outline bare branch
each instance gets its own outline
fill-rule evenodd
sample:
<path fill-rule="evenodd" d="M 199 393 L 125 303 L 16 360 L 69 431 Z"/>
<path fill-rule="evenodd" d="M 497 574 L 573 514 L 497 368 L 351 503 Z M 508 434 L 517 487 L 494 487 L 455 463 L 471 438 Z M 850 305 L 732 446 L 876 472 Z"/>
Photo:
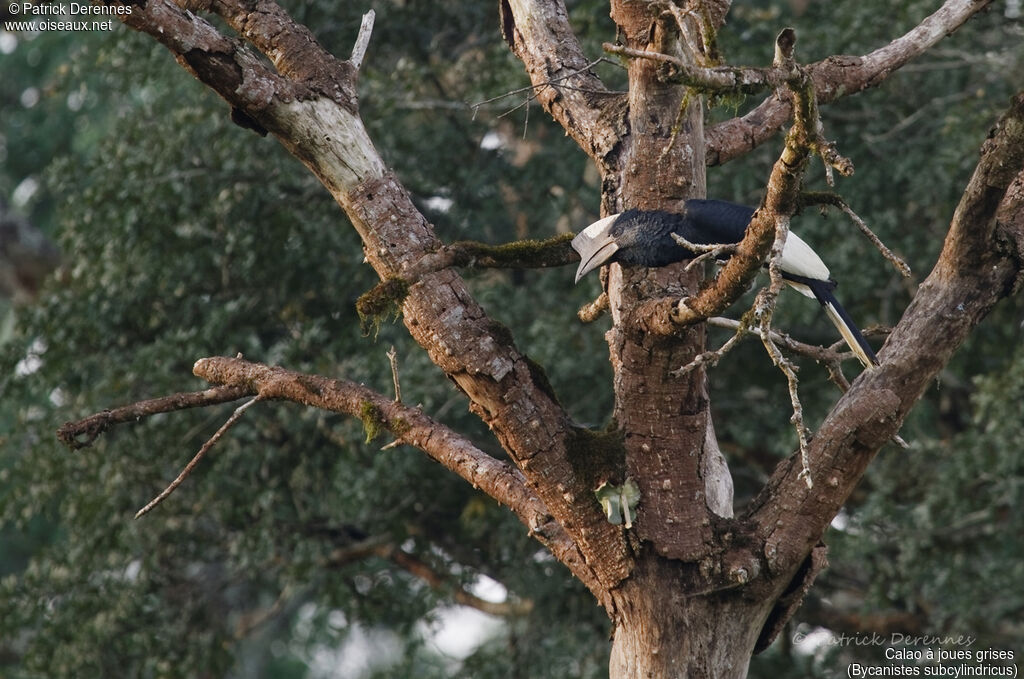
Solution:
<path fill-rule="evenodd" d="M 692 243 L 684 237 L 674 232 L 670 234 L 676 243 L 694 253 L 711 254 L 718 256 L 724 254 L 733 254 L 737 248 L 736 244 L 700 244 Z"/>
<path fill-rule="evenodd" d="M 324 566 L 338 568 L 373 556 L 388 560 L 435 589 L 445 592 L 450 591 L 453 599 L 457 603 L 499 617 L 521 616 L 530 612 L 534 605 L 532 600 L 511 600 L 503 602 L 491 602 L 474 595 L 457 584 L 452 577 L 441 573 L 421 559 L 406 552 L 394 544 L 385 536 L 374 536 L 345 547 L 333 550 L 325 561 Z"/>
<path fill-rule="evenodd" d="M 234 635 L 236 640 L 242 640 L 258 628 L 276 619 L 286 618 L 304 602 L 308 599 L 310 591 L 314 588 L 311 584 L 298 588 L 290 583 L 285 585 L 275 601 L 269 606 L 247 611 L 241 614 L 234 626 Z"/>
<path fill-rule="evenodd" d="M 330 379 L 225 357 L 213 357 L 197 360 L 193 370 L 197 376 L 215 383 L 244 385 L 264 399 L 280 399 L 359 417 L 391 432 L 398 440 L 417 448 L 496 500 L 510 508 L 539 540 L 601 599 L 603 591 L 577 546 L 559 523 L 552 517 L 544 503 L 527 485 L 524 475 L 516 467 L 487 455 L 464 437 L 426 415 L 421 410 L 398 403 L 362 385 L 341 379 Z"/>
<path fill-rule="evenodd" d="M 537 98 L 545 109 L 566 131 L 588 155 L 600 163 L 618 144 L 618 131 L 624 111 L 625 94 L 608 91 L 600 79 L 588 70 L 592 60 L 586 57 L 570 24 L 567 10 L 562 0 L 500 0 L 499 6 L 503 38 L 516 56 L 522 61 L 537 92 Z M 561 84 L 557 89 L 546 85 L 552 81 Z"/>
<path fill-rule="evenodd" d="M 783 332 L 773 329 L 770 336 L 773 342 L 793 352 L 827 364 L 834 362 L 837 364 L 843 360 L 856 358 L 851 352 L 842 352 L 826 347 L 804 343 Z M 746 333 L 750 333 L 760 337 L 762 330 L 758 327 L 745 327 L 742 321 L 719 317 L 713 317 L 706 320 L 709 326 L 738 331 L 742 329 Z"/>
<path fill-rule="evenodd" d="M 408 407 L 366 387 L 349 381 L 299 373 L 246 361 L 240 358 L 215 357 L 198 360 L 193 368 L 196 375 L 222 386 L 207 390 L 146 401 L 96 415 L 76 423 L 68 423 L 61 428 L 61 438 L 70 445 L 84 431 L 94 438 L 110 424 L 137 420 L 153 414 L 217 403 L 249 396 L 257 397 L 238 409 L 202 448 L 170 486 L 139 512 L 138 517 L 149 511 L 176 489 L 209 450 L 255 400 L 287 400 L 361 418 L 366 426 L 389 429 L 400 441 L 418 448 L 443 465 L 512 510 L 529 529 L 531 534 L 543 544 L 601 599 L 605 594 L 578 547 L 548 511 L 544 504 L 527 486 L 523 474 L 513 466 L 489 456 L 460 435 L 432 419 L 417 408 Z"/>
<path fill-rule="evenodd" d="M 350 57 L 349 62 L 356 70 L 360 69 L 368 47 L 374 23 L 375 16 L 375 12 L 371 9 L 363 15 L 359 32 Z"/>
<path fill-rule="evenodd" d="M 401 403 L 402 399 L 398 373 L 397 354 L 394 346 L 392 345 L 390 349 L 386 354 L 389 361 L 392 373 L 395 396 L 394 401 L 397 403 Z"/>
<path fill-rule="evenodd" d="M 680 377 L 703 365 L 716 366 L 721 359 L 749 332 L 761 332 L 756 329 L 750 329 L 746 314 L 743 321 L 735 322 L 734 333 L 719 349 L 706 351 L 698 355 L 689 363 L 673 371 L 673 375 Z"/>
<path fill-rule="evenodd" d="M 808 344 L 799 341 L 785 333 L 772 329 L 769 334 L 771 344 L 775 345 L 825 364 L 830 379 L 843 394 L 849 389 L 850 384 L 843 374 L 841 368 L 842 361 L 856 359 L 855 355 L 848 351 L 840 351 L 834 348 Z M 679 374 L 684 374 L 702 364 L 716 365 L 721 358 L 732 348 L 734 343 L 749 333 L 763 339 L 762 328 L 750 326 L 747 322 L 713 316 L 706 321 L 709 326 L 732 330 L 734 334 L 724 345 L 717 350 L 703 353 L 690 364 L 678 369 Z M 905 449 L 910 447 L 900 435 L 893 435 L 892 442 Z M 754 307 L 748 313 L 753 314 Z M 838 345 L 844 344 L 841 340 Z"/>
<path fill-rule="evenodd" d="M 110 410 L 106 410 L 81 420 L 63 424 L 57 431 L 58 438 L 66 445 L 73 449 L 79 449 L 91 445 L 99 435 L 103 433 L 113 425 L 136 421 L 155 414 L 211 405 L 238 400 L 250 394 L 249 390 L 239 386 L 219 386 L 205 390 L 176 394 L 142 401 Z"/>
<path fill-rule="evenodd" d="M 797 434 L 801 464 L 799 478 L 803 479 L 809 490 L 814 485 L 811 477 L 808 444 L 809 432 L 804 422 L 802 404 L 799 400 L 797 367 L 784 356 L 772 339 L 771 324 L 779 293 L 785 284 L 779 267 L 786 240 L 789 234 L 789 216 L 780 215 L 776 221 L 775 239 L 773 244 L 769 261 L 770 285 L 759 292 L 754 307 L 754 316 L 759 319 L 760 337 L 765 348 L 774 363 L 785 375 L 792 408 L 791 420 Z"/>
<path fill-rule="evenodd" d="M 606 291 L 602 291 L 595 300 L 578 310 L 577 316 L 582 323 L 590 323 L 596 321 L 604 311 L 607 311 L 609 307 L 609 299 Z"/>
<path fill-rule="evenodd" d="M 693 243 L 682 236 L 674 232 L 670 234 L 673 240 L 678 244 L 694 253 L 700 253 L 697 257 L 693 258 L 684 268 L 684 272 L 688 272 L 710 259 L 717 259 L 725 255 L 731 255 L 735 253 L 737 248 L 737 244 L 709 244 L 705 245 Z"/>
<path fill-rule="evenodd" d="M 966 336 L 1000 300 L 1016 292 L 1024 275 L 1024 93 L 1020 92 L 985 142 L 980 160 L 956 211 L 939 260 L 881 351 L 881 366 L 861 374 L 832 410 L 810 445 L 810 463 L 816 491 L 809 492 L 794 461 L 780 466 L 750 507 L 749 515 L 765 542 L 771 573 L 791 573 L 801 563 L 841 507 L 880 447 L 897 432 L 903 419 Z"/>
<path fill-rule="evenodd" d="M 909 265 L 901 258 L 893 253 L 839 195 L 828 192 L 807 192 L 801 195 L 801 202 L 808 205 L 831 205 L 837 207 L 847 214 L 850 218 L 879 251 L 896 269 L 903 277 L 911 277 L 911 271 Z"/>
<path fill-rule="evenodd" d="M 604 43 L 603 48 L 606 52 L 632 58 L 648 59 L 672 66 L 672 72 L 667 74 L 662 78 L 667 82 L 673 82 L 696 88 L 708 94 L 747 94 L 775 88 L 783 85 L 789 74 L 777 68 L 735 67 L 701 67 L 687 62 L 677 57 L 657 52 L 637 49 L 610 43 Z"/>
<path fill-rule="evenodd" d="M 498 617 L 519 616 L 529 613 L 533 606 L 532 600 L 517 600 L 502 602 L 491 602 L 483 599 L 469 592 L 457 585 L 451 584 L 447 578 L 420 559 L 397 548 L 392 547 L 379 549 L 381 554 L 407 571 L 436 589 L 447 589 L 451 586 L 454 600 L 458 603 Z"/>
<path fill-rule="evenodd" d="M 462 436 L 432 419 L 420 410 L 399 403 L 362 385 L 344 379 L 330 379 L 250 362 L 238 358 L 213 357 L 197 360 L 193 370 L 197 376 L 214 383 L 243 387 L 265 399 L 281 399 L 369 420 L 379 428 L 388 430 L 405 443 L 420 449 L 474 485 L 533 521 L 546 512 L 525 485 L 522 475 L 515 468 L 484 453 Z"/>
<path fill-rule="evenodd" d="M 237 408 L 229 418 L 200 449 L 198 452 L 173 481 L 157 496 L 143 507 L 134 515 L 134 519 L 139 519 L 165 500 L 187 477 L 206 454 L 241 417 L 243 413 L 261 397 L 256 396 Z"/>
<path fill-rule="evenodd" d="M 940 40 L 955 31 L 976 13 L 986 8 L 993 0 L 947 0 L 942 7 L 904 35 L 881 48 L 861 57 L 841 56 L 830 57 L 807 67 L 821 103 L 827 103 L 877 85 L 892 73 L 933 46 Z M 706 158 L 709 166 L 722 164 L 755 148 L 775 134 L 793 114 L 790 99 L 776 93 L 744 116 L 719 123 L 706 131 Z"/>

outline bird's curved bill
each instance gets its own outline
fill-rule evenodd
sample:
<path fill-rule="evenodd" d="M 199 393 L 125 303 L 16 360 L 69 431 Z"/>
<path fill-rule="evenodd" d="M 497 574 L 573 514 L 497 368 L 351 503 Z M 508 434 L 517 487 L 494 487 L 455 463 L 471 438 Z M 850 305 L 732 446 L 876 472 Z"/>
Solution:
<path fill-rule="evenodd" d="M 619 215 L 615 214 L 595 222 L 575 236 L 571 243 L 572 248 L 581 256 L 581 262 L 576 272 L 575 283 L 579 281 L 581 277 L 608 261 L 619 248 L 619 246 L 611 235 L 610 230 Z"/>
<path fill-rule="evenodd" d="M 575 278 L 576 284 L 585 275 L 605 263 L 620 247 L 613 240 L 609 240 L 600 245 L 588 256 L 581 253 L 582 260 L 577 270 Z"/>

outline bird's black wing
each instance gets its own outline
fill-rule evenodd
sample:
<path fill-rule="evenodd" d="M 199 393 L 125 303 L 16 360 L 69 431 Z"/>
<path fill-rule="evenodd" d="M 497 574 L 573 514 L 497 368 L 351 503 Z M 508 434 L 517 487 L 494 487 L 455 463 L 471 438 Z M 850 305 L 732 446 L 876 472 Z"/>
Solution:
<path fill-rule="evenodd" d="M 692 199 L 686 201 L 684 208 L 684 218 L 682 222 L 685 232 L 680 234 L 689 241 L 698 244 L 737 244 L 743 237 L 755 210 L 745 205 L 719 200 Z"/>

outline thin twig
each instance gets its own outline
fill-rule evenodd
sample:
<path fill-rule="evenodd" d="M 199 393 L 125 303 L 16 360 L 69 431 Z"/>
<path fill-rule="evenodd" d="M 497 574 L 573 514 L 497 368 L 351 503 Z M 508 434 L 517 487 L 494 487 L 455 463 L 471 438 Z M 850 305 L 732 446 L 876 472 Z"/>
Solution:
<path fill-rule="evenodd" d="M 872 243 L 879 251 L 897 270 L 904 278 L 909 278 L 912 274 L 910 267 L 904 260 L 891 251 L 853 210 L 845 201 L 840 200 L 838 206 L 851 218 L 861 231 Z"/>
<path fill-rule="evenodd" d="M 674 56 L 652 51 L 637 49 L 605 42 L 602 46 L 606 52 L 632 58 L 639 58 L 667 64 L 673 67 L 674 72 L 663 77 L 666 81 L 679 83 L 696 88 L 706 93 L 716 93 L 720 94 L 737 93 L 750 94 L 781 86 L 788 75 L 788 71 L 777 67 L 768 68 L 715 66 L 711 67 L 703 67 L 689 64 Z"/>
<path fill-rule="evenodd" d="M 97 413 L 81 420 L 65 423 L 57 431 L 58 438 L 66 445 L 73 449 L 79 449 L 91 445 L 98 436 L 114 425 L 136 421 L 155 414 L 197 407 L 203 407 L 238 400 L 249 394 L 249 390 L 236 385 L 229 386 L 225 385 L 200 391 L 179 393 L 143 401 Z"/>
<path fill-rule="evenodd" d="M 775 343 L 790 351 L 807 357 L 819 362 L 840 364 L 843 360 L 856 358 L 852 352 L 842 352 L 832 348 L 802 342 L 783 332 L 771 329 L 771 338 Z M 713 317 L 706 320 L 709 326 L 735 331 L 741 327 L 741 321 L 720 317 Z M 760 338 L 761 334 L 761 328 L 749 326 L 744 329 L 746 333 L 753 334 Z"/>
<path fill-rule="evenodd" d="M 363 15 L 359 32 L 353 47 L 352 53 L 349 62 L 357 71 L 360 68 L 366 53 L 371 36 L 375 18 L 375 11 L 371 9 Z"/>
<path fill-rule="evenodd" d="M 778 295 L 784 283 L 781 273 L 780 264 L 783 250 L 789 231 L 789 216 L 779 215 L 776 219 L 776 237 L 772 247 L 769 265 L 770 285 L 758 294 L 758 299 L 755 303 L 755 313 L 760 320 L 761 340 L 773 362 L 783 373 L 786 377 L 793 413 L 791 420 L 797 433 L 802 467 L 800 474 L 809 489 L 813 486 L 810 469 L 809 454 L 809 432 L 804 422 L 802 406 L 799 398 L 796 366 L 785 357 L 772 338 L 771 323 Z"/>
<path fill-rule="evenodd" d="M 671 232 L 671 236 L 677 244 L 695 253 L 701 253 L 687 264 L 684 271 L 689 271 L 700 263 L 711 258 L 717 259 L 726 254 L 731 255 L 735 253 L 739 244 L 709 244 L 705 245 L 692 243 L 682 236 Z"/>
<path fill-rule="evenodd" d="M 704 253 L 692 259 L 684 268 L 684 272 L 689 272 L 697 266 L 710 259 L 718 259 L 722 253 L 720 250 L 715 249 Z"/>
<path fill-rule="evenodd" d="M 599 63 L 604 62 L 613 64 L 615 63 L 603 57 L 600 57 L 581 68 L 553 79 L 537 84 L 533 84 L 507 92 L 471 105 L 475 109 L 487 104 L 512 96 L 551 85 L 584 72 L 588 70 Z"/>
<path fill-rule="evenodd" d="M 162 492 L 136 513 L 134 518 L 138 519 L 153 509 L 171 494 L 185 479 L 204 456 L 239 419 L 246 410 L 260 399 L 259 394 L 237 408 L 228 419 L 201 448 L 198 452 L 175 479 Z"/>
<path fill-rule="evenodd" d="M 392 373 L 395 393 L 395 403 L 401 403 L 402 401 L 398 370 L 397 359 L 397 354 L 394 346 L 392 345 L 386 355 L 388 357 Z"/>
<path fill-rule="evenodd" d="M 855 223 L 862 233 L 894 267 L 903 276 L 909 278 L 912 274 L 910 267 L 904 260 L 890 250 L 856 213 L 841 196 L 832 192 L 819 192 L 815 191 L 802 193 L 800 198 L 802 205 L 830 205 L 840 209 Z"/>
<path fill-rule="evenodd" d="M 738 325 L 733 335 L 717 350 L 706 351 L 700 354 L 687 364 L 671 372 L 672 376 L 681 377 L 691 372 L 698 367 L 702 365 L 707 364 L 713 367 L 717 365 L 720 360 L 747 334 L 748 328 L 746 324 L 741 322 Z"/>
<path fill-rule="evenodd" d="M 728 244 L 697 244 L 690 241 L 680 235 L 672 232 L 670 235 L 677 244 L 695 253 L 716 253 L 725 254 L 723 253 L 733 254 L 736 250 L 738 244 L 734 243 Z"/>
<path fill-rule="evenodd" d="M 804 479 L 808 489 L 813 488 L 809 459 L 809 432 L 804 422 L 802 406 L 798 392 L 799 383 L 796 374 L 796 366 L 786 359 L 771 338 L 770 327 L 770 318 L 766 315 L 761 319 L 762 327 L 761 340 L 776 366 L 781 370 L 786 377 L 793 413 L 791 419 L 798 436 L 801 462 L 802 467 L 799 477 Z"/>
<path fill-rule="evenodd" d="M 547 80 L 541 83 L 528 85 L 476 103 L 471 105 L 475 116 L 480 107 L 508 97 L 528 92 L 530 93 L 523 102 L 511 109 L 499 115 L 498 118 L 504 117 L 525 106 L 527 107 L 527 116 L 529 110 L 528 105 L 539 96 L 539 92 L 546 87 L 570 89 L 585 91 L 571 86 L 558 84 L 562 81 L 580 74 L 603 62 L 613 64 L 615 63 L 601 56 L 581 68 L 558 77 Z M 596 94 L 620 94 L 612 92 L 592 92 Z"/>

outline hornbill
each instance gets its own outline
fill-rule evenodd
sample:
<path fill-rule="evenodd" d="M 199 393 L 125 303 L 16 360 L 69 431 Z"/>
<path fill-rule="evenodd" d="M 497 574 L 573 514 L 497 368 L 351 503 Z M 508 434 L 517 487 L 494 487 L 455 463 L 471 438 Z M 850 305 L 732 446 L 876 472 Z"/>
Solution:
<path fill-rule="evenodd" d="M 742 239 L 755 210 L 746 206 L 725 201 L 692 199 L 685 202 L 683 212 L 645 211 L 633 209 L 601 219 L 580 232 L 570 243 L 582 259 L 576 274 L 576 283 L 584 275 L 605 263 L 616 262 L 627 265 L 658 267 L 692 258 L 696 255 L 672 238 L 673 233 L 696 245 L 735 244 Z M 848 314 L 833 295 L 836 285 L 823 261 L 806 242 L 790 231 L 787 237 L 779 265 L 781 275 L 787 284 L 806 296 L 816 298 L 859 360 L 869 369 L 878 364 L 876 355 Z"/>

